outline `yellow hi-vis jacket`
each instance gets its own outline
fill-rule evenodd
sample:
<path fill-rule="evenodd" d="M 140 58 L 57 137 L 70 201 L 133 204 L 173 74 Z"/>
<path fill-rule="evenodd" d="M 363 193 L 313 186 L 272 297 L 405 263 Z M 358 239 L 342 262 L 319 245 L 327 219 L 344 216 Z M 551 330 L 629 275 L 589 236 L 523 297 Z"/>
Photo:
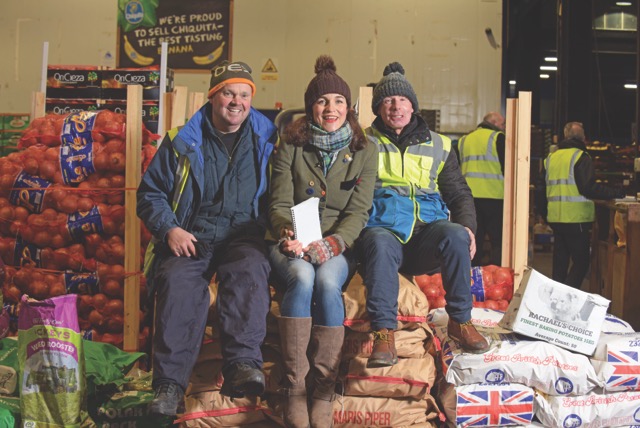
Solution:
<path fill-rule="evenodd" d="M 472 192 L 474 198 L 504 199 L 504 178 L 500 162 L 498 157 L 496 145 L 497 138 L 502 132 L 484 128 L 479 128 L 469 134 L 459 139 L 458 146 L 460 157 L 461 170 Z"/>
<path fill-rule="evenodd" d="M 575 148 L 568 148 L 558 150 L 550 155 L 545 159 L 546 179 L 546 194 L 548 202 L 547 222 L 552 223 L 579 223 L 592 222 L 595 217 L 595 210 L 593 202 L 580 194 L 575 180 L 574 169 L 576 163 L 585 151 Z"/>
<path fill-rule="evenodd" d="M 427 223 L 448 218 L 449 212 L 439 192 L 437 181 L 438 175 L 443 168 L 451 149 L 451 140 L 447 137 L 431 131 L 431 140 L 408 146 L 404 153 L 384 135 L 372 127 L 364 130 L 368 138 L 378 144 L 379 154 L 378 175 L 371 212 L 367 227 L 383 227 L 393 232 L 402 243 L 406 243 L 410 238 L 417 220 Z"/>

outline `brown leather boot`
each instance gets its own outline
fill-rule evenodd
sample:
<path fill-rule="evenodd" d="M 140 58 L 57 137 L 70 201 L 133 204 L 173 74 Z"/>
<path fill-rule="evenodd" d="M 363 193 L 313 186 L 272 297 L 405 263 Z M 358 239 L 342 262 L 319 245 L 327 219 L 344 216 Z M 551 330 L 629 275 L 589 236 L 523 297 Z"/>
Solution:
<path fill-rule="evenodd" d="M 453 340 L 457 342 L 464 351 L 477 354 L 484 353 L 489 349 L 489 345 L 485 338 L 477 331 L 471 321 L 468 321 L 463 323 L 459 323 L 449 318 L 448 325 L 448 336 Z"/>
<path fill-rule="evenodd" d="M 384 328 L 373 332 L 374 342 L 372 352 L 367 361 L 367 368 L 386 367 L 394 365 L 398 362 L 397 353 L 395 345 L 394 331 Z"/>
<path fill-rule="evenodd" d="M 333 402 L 335 398 L 335 386 L 340 363 L 344 338 L 344 327 L 313 326 L 311 337 L 311 354 L 313 381 L 314 389 L 311 402 L 310 421 L 312 428 L 329 428 L 333 426 Z"/>
<path fill-rule="evenodd" d="M 283 416 L 284 426 L 290 428 L 309 428 L 309 416 L 305 378 L 309 370 L 309 362 L 307 356 L 307 349 L 311 332 L 312 318 L 302 318 L 280 317 L 278 321 L 284 370 L 283 393 L 285 397 Z"/>

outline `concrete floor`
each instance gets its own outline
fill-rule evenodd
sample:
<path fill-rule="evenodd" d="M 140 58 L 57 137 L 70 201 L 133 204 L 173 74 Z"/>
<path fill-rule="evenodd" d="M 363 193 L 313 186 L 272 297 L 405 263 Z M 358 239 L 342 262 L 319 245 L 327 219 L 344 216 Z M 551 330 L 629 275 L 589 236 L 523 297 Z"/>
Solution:
<path fill-rule="evenodd" d="M 529 265 L 533 267 L 535 270 L 548 277 L 551 278 L 552 274 L 552 265 L 553 251 L 551 247 L 544 249 L 538 249 L 534 248 L 533 261 L 529 260 Z M 590 272 L 588 272 L 582 284 L 581 290 L 589 290 L 589 282 Z"/>

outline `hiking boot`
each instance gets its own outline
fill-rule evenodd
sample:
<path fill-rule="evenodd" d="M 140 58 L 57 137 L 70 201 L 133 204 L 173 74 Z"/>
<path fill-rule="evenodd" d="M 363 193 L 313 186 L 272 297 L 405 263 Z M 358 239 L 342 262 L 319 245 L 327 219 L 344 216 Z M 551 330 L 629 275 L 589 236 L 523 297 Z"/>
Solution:
<path fill-rule="evenodd" d="M 468 321 L 463 323 L 459 323 L 449 318 L 448 325 L 448 337 L 458 343 L 463 350 L 467 352 L 478 354 L 486 352 L 489 348 L 489 345 L 485 338 L 477 331 L 471 321 Z"/>
<path fill-rule="evenodd" d="M 150 413 L 158 415 L 169 416 L 175 416 L 177 412 L 178 406 L 182 401 L 184 394 L 180 386 L 174 383 L 165 383 L 158 386 L 155 390 L 155 395 L 153 400 L 150 405 Z"/>
<path fill-rule="evenodd" d="M 367 368 L 385 367 L 394 365 L 398 362 L 397 353 L 395 345 L 394 331 L 384 328 L 373 332 L 374 342 L 372 352 L 367 362 Z"/>
<path fill-rule="evenodd" d="M 245 362 L 238 362 L 233 364 L 228 368 L 223 371 L 224 381 L 220 391 L 221 394 L 232 398 L 238 398 L 246 396 L 257 396 L 263 394 L 265 387 L 265 378 L 263 372 L 250 364 Z"/>

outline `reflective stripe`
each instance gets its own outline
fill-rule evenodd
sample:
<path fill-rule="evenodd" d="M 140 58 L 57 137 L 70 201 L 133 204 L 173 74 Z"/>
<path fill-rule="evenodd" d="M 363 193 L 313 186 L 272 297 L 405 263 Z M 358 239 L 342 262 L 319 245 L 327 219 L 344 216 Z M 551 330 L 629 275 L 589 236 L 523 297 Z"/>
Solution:
<path fill-rule="evenodd" d="M 548 198 L 548 201 L 553 201 L 574 202 L 582 202 L 589 201 L 589 199 L 584 197 L 585 196 L 553 196 Z"/>
<path fill-rule="evenodd" d="M 172 211 L 175 213 L 184 190 L 189 175 L 190 167 L 190 162 L 186 155 L 180 155 L 174 148 L 174 153 L 178 160 L 178 164 L 174 180 L 174 187 L 171 204 Z M 145 254 L 143 266 L 143 272 L 146 277 L 149 278 L 155 257 L 154 248 L 157 241 L 153 236 L 147 247 Z M 171 141 L 178 135 L 179 128 L 173 128 L 167 132 L 167 133 Z"/>
<path fill-rule="evenodd" d="M 479 178 L 488 179 L 502 180 L 505 178 L 500 174 L 493 174 L 477 173 L 473 172 L 471 173 L 467 173 L 465 177 Z"/>

